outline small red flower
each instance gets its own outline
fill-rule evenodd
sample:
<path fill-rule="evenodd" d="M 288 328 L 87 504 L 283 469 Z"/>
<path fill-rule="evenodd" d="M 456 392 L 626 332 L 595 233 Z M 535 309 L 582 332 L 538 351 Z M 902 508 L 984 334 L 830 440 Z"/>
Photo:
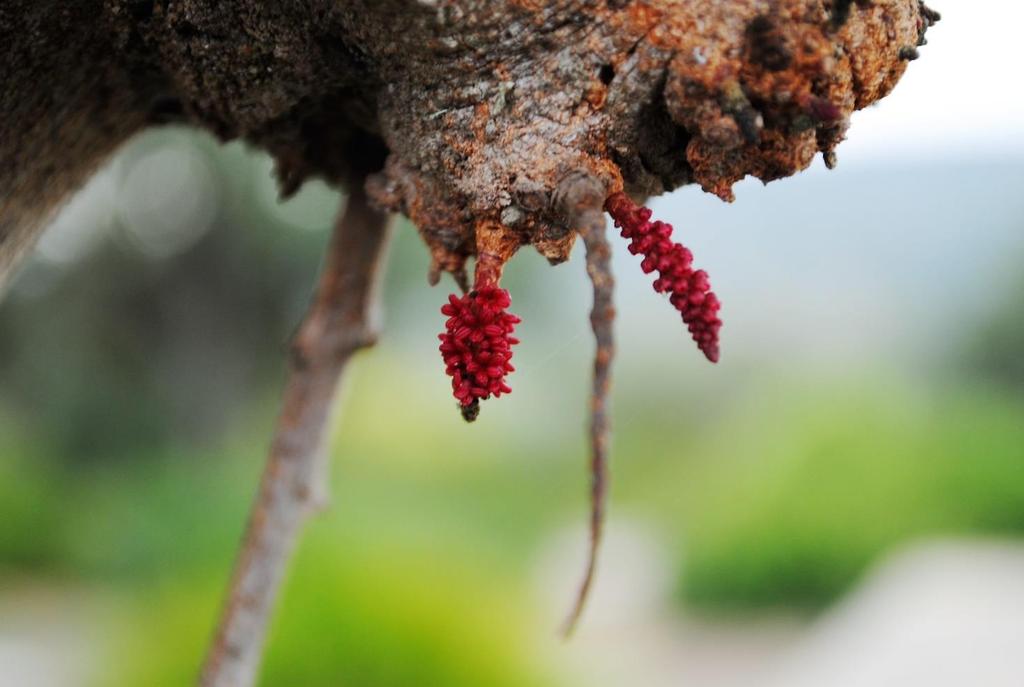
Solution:
<path fill-rule="evenodd" d="M 672 225 L 659 221 L 651 222 L 651 210 L 636 206 L 626 194 L 620 192 L 612 195 L 606 200 L 605 207 L 624 237 L 630 240 L 629 251 L 644 256 L 641 266 L 645 274 L 657 270 L 659 274 L 653 285 L 657 292 L 670 294 L 670 302 L 680 313 L 698 347 L 712 363 L 719 361 L 719 333 L 722 323 L 718 316 L 720 303 L 716 295 L 711 292 L 707 272 L 692 269 L 693 255 L 687 248 L 671 240 Z"/>
<path fill-rule="evenodd" d="M 450 295 L 448 303 L 442 307 L 441 312 L 448 317 L 446 331 L 439 336 L 441 343 L 439 348 L 446 366 L 446 372 L 452 379 L 453 394 L 460 404 L 465 418 L 469 421 L 474 420 L 479 410 L 479 401 L 509 393 L 512 389 L 505 383 L 505 377 L 515 369 L 510 363 L 512 356 L 511 347 L 520 342 L 511 335 L 520 318 L 506 311 L 512 300 L 508 291 L 493 284 L 479 285 L 479 278 L 477 288 L 462 296 Z"/>

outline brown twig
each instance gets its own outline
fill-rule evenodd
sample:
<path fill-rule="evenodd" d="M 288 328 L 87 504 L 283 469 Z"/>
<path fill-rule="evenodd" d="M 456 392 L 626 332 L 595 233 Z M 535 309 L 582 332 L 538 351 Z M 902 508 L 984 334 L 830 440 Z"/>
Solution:
<path fill-rule="evenodd" d="M 572 175 L 560 185 L 555 199 L 571 227 L 578 231 L 585 243 L 588 275 L 593 285 L 594 300 L 590 318 L 596 344 L 591 405 L 590 439 L 591 443 L 590 535 L 586 568 L 575 603 L 563 626 L 563 635 L 569 637 L 573 632 L 586 604 L 595 574 L 598 553 L 602 537 L 607 493 L 609 428 L 607 404 L 614 350 L 613 328 L 615 312 L 613 301 L 614 279 L 610 267 L 611 249 L 606 238 L 603 205 L 606 193 L 604 186 L 595 178 L 586 174 Z"/>
<path fill-rule="evenodd" d="M 255 684 L 269 619 L 290 557 L 305 521 L 326 498 L 326 429 L 341 374 L 350 357 L 360 349 L 374 344 L 376 337 L 370 318 L 388 233 L 387 216 L 369 206 L 361 184 L 355 184 L 344 211 L 336 223 L 315 298 L 292 343 L 290 373 L 278 422 L 259 490 L 249 521 L 220 622 L 200 677 L 201 687 L 248 687 Z"/>

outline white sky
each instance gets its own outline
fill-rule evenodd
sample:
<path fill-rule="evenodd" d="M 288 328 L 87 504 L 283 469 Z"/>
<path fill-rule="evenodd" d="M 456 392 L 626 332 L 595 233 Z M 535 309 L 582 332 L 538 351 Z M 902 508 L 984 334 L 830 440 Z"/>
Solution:
<path fill-rule="evenodd" d="M 891 156 L 945 157 L 965 153 L 1024 152 L 1024 4 L 1013 0 L 928 0 L 929 5 L 942 13 L 943 20 L 930 31 L 920 60 L 911 64 L 906 75 L 892 94 L 875 107 L 855 115 L 849 140 L 839 148 L 840 163 Z"/>

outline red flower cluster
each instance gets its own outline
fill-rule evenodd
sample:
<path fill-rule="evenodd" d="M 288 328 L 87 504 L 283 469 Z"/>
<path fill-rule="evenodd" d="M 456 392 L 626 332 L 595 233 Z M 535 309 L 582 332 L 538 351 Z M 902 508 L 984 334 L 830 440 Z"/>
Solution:
<path fill-rule="evenodd" d="M 659 276 L 653 284 L 657 293 L 670 293 L 670 302 L 681 314 L 699 348 L 711 362 L 719 362 L 719 331 L 722 323 L 718 316 L 720 303 L 716 295 L 711 292 L 707 272 L 692 269 L 693 255 L 687 248 L 671 240 L 672 225 L 658 221 L 651 222 L 651 210 L 636 206 L 628 196 L 620 192 L 608 197 L 605 206 L 624 238 L 630 239 L 630 253 L 643 255 L 642 269 L 646 274 L 658 270 Z"/>
<path fill-rule="evenodd" d="M 446 373 L 451 376 L 454 395 L 462 407 L 464 417 L 471 422 L 476 416 L 480 400 L 509 393 L 511 389 L 505 382 L 506 375 L 515 370 L 510 363 L 512 356 L 511 346 L 520 342 L 511 335 L 520 318 L 506 311 L 512 302 L 508 291 L 493 285 L 478 287 L 460 298 L 454 294 L 449 296 L 449 301 L 440 311 L 448 317 L 445 333 L 440 334 L 441 345 L 439 349 L 446 365 Z"/>

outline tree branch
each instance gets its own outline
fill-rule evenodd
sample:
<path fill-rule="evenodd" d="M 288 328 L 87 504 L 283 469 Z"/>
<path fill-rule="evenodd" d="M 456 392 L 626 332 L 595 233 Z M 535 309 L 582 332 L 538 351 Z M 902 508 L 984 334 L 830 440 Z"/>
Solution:
<path fill-rule="evenodd" d="M 326 498 L 327 426 L 339 379 L 349 358 L 357 351 L 376 342 L 370 316 L 389 230 L 387 216 L 369 207 L 362 185 L 355 183 L 344 212 L 337 221 L 313 303 L 292 344 L 290 373 L 277 426 L 257 497 L 253 507 L 220 622 L 200 677 L 201 687 L 249 687 L 255 683 L 267 629 L 280 585 L 304 522 Z"/>
<path fill-rule="evenodd" d="M 606 188 L 593 176 L 582 173 L 569 177 L 560 184 L 555 198 L 559 210 L 571 227 L 577 230 L 585 243 L 588 275 L 593 285 L 594 300 L 590 318 L 596 344 L 591 404 L 590 438 L 591 442 L 591 491 L 590 538 L 586 568 L 574 606 L 563 626 L 563 634 L 567 637 L 572 634 L 585 606 L 595 574 L 598 551 L 602 539 L 608 478 L 608 446 L 609 426 L 607 410 L 607 400 L 611 379 L 611 369 L 614 353 L 614 335 L 613 328 L 615 313 L 613 301 L 614 279 L 610 266 L 611 250 L 605 234 L 606 225 L 603 210 Z"/>

